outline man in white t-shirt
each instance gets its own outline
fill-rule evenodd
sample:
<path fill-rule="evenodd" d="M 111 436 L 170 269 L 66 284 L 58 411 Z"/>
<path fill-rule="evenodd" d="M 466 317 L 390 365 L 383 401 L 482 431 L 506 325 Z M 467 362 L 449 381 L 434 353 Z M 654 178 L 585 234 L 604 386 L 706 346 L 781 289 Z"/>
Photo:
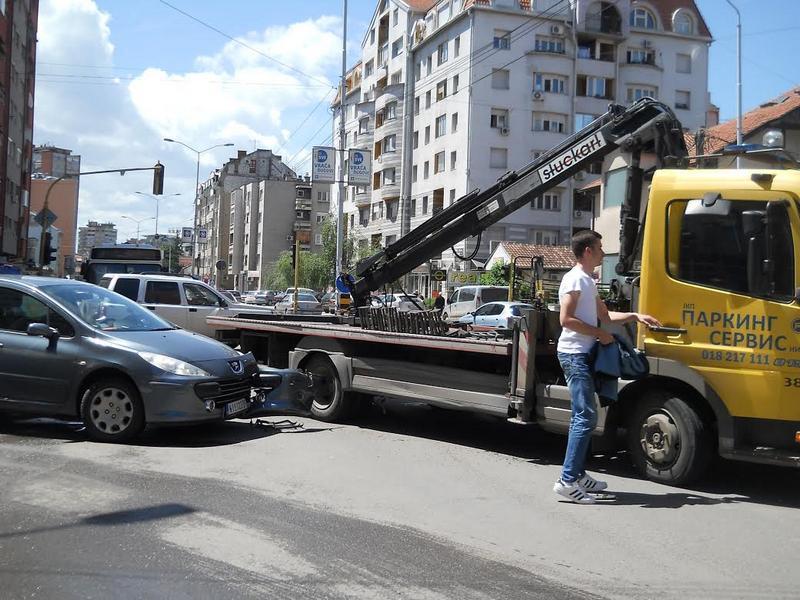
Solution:
<path fill-rule="evenodd" d="M 589 355 L 595 343 L 608 344 L 615 341 L 612 335 L 599 327 L 599 323 L 624 323 L 636 321 L 649 326 L 660 326 L 659 322 L 650 315 L 609 311 L 600 298 L 592 274 L 597 266 L 601 266 L 604 255 L 600 233 L 585 229 L 572 237 L 572 248 L 577 260 L 576 266 L 564 275 L 559 290 L 561 334 L 557 346 L 558 357 L 570 391 L 572 411 L 565 459 L 560 477 L 554 486 L 554 491 L 572 502 L 591 505 L 596 500 L 587 492 L 598 492 L 607 488 L 607 483 L 595 479 L 585 472 L 584 467 L 590 446 L 591 436 L 597 421 L 594 380 Z"/>

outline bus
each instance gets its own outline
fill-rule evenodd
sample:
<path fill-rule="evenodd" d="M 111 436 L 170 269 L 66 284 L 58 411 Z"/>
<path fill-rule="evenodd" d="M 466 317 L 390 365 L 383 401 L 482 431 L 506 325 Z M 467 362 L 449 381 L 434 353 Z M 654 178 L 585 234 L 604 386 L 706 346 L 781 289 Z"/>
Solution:
<path fill-rule="evenodd" d="M 81 274 L 87 282 L 98 284 L 103 275 L 110 273 L 142 273 L 159 272 L 163 271 L 162 264 L 163 255 L 161 249 L 153 246 L 143 245 L 121 244 L 123 245 L 104 245 L 91 248 L 90 256 L 81 267 Z"/>

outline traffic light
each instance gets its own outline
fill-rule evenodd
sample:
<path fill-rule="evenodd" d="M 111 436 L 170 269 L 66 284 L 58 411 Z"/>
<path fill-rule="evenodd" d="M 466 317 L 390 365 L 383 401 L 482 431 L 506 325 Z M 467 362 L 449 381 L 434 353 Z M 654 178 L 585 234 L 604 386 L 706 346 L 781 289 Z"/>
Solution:
<path fill-rule="evenodd" d="M 297 256 L 296 257 L 297 251 L 297 245 L 295 242 L 294 237 L 293 235 L 293 239 L 292 244 L 290 249 L 291 253 L 292 266 L 293 270 L 296 266 Z"/>
<path fill-rule="evenodd" d="M 163 195 L 164 175 L 164 166 L 158 161 L 154 167 L 153 182 L 153 195 Z"/>
<path fill-rule="evenodd" d="M 41 260 L 43 266 L 48 265 L 52 262 L 56 260 L 57 249 L 51 246 L 52 240 L 52 235 L 50 232 L 46 232 L 44 236 L 44 241 L 42 253 L 42 262 Z"/>

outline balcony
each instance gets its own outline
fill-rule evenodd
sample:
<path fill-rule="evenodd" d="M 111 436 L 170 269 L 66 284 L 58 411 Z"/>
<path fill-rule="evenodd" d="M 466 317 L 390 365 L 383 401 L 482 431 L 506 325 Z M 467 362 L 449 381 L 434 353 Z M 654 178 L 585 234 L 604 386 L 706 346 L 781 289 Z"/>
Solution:
<path fill-rule="evenodd" d="M 371 200 L 372 196 L 370 190 L 362 192 L 356 192 L 353 197 L 354 204 L 358 207 L 367 206 L 371 205 Z"/>

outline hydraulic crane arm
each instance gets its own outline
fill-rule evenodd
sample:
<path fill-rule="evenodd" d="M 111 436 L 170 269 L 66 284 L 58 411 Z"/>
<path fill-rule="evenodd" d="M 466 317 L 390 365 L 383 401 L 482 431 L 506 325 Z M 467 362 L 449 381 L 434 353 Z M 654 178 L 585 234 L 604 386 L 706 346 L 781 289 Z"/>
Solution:
<path fill-rule="evenodd" d="M 478 234 L 592 163 L 619 149 L 632 154 L 633 174 L 629 179 L 621 215 L 622 223 L 620 261 L 632 253 L 638 230 L 639 202 L 641 195 L 642 173 L 638 166 L 639 155 L 644 150 L 655 152 L 659 167 L 682 161 L 687 155 L 681 124 L 668 106 L 647 97 L 628 107 L 610 104 L 608 112 L 523 168 L 505 173 L 495 184 L 485 190 L 473 190 L 383 250 L 359 263 L 351 293 L 356 307 L 366 304 L 370 293 L 408 273 L 414 268 L 462 240 Z"/>

